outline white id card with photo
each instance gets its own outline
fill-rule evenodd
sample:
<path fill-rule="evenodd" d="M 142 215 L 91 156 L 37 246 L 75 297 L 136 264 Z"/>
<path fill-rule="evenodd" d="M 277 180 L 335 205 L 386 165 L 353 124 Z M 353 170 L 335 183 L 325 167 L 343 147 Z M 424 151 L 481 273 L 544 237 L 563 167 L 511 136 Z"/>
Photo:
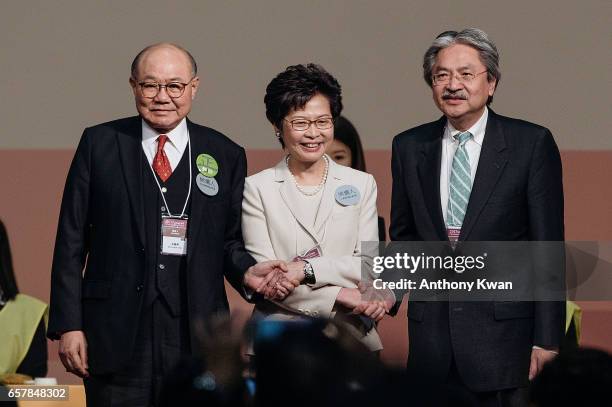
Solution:
<path fill-rule="evenodd" d="M 171 255 L 182 256 L 187 254 L 187 231 L 188 219 L 185 217 L 180 218 L 176 217 L 162 216 L 161 225 L 161 254 L 166 255 Z"/>

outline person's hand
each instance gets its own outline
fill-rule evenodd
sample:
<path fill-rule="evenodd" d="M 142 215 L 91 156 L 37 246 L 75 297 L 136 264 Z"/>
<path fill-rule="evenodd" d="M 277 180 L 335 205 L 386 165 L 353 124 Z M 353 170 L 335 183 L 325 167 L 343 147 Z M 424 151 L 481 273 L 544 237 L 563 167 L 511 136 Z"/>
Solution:
<path fill-rule="evenodd" d="M 287 266 L 285 262 L 278 260 L 261 262 L 249 268 L 245 274 L 244 280 L 244 284 L 248 287 L 257 292 L 263 294 L 266 299 L 275 299 L 282 300 L 300 284 L 286 278 Z"/>
<path fill-rule="evenodd" d="M 305 262 L 301 260 L 297 261 L 293 261 L 287 264 L 287 276 L 290 280 L 298 282 L 299 286 L 305 278 L 304 270 Z"/>
<path fill-rule="evenodd" d="M 361 301 L 352 311 L 353 314 L 361 314 L 372 319 L 377 322 L 383 319 L 388 310 L 384 301 Z"/>
<path fill-rule="evenodd" d="M 296 287 L 300 285 L 299 281 L 293 280 L 287 277 L 287 274 L 279 269 L 277 269 L 269 274 L 266 279 L 268 280 L 267 284 L 258 291 L 263 294 L 265 299 L 274 300 L 282 300 L 288 296 Z"/>
<path fill-rule="evenodd" d="M 67 371 L 72 373 L 80 377 L 85 378 L 89 376 L 88 368 L 87 343 L 84 332 L 79 330 L 80 331 L 69 331 L 62 334 L 60 340 L 58 353 L 61 361 Z"/>
<path fill-rule="evenodd" d="M 362 295 L 359 289 L 355 288 L 342 288 L 339 293 L 336 299 L 337 303 L 352 310 L 352 314 L 361 314 L 377 321 L 380 321 L 388 311 L 384 301 L 378 300 L 365 300 Z"/>
<path fill-rule="evenodd" d="M 389 289 L 375 289 L 371 283 L 366 283 L 360 282 L 358 286 L 359 290 L 362 294 L 362 298 L 367 301 L 379 301 L 383 303 L 387 313 L 395 305 L 396 299 L 395 294 Z"/>
<path fill-rule="evenodd" d="M 303 269 L 305 263 L 301 261 L 286 263 L 286 273 L 275 271 L 276 275 L 268 275 L 266 287 L 262 287 L 261 291 L 266 299 L 282 300 L 292 292 L 295 288 L 299 286 L 305 277 Z"/>
<path fill-rule="evenodd" d="M 553 350 L 549 350 L 537 348 L 532 348 L 531 359 L 529 371 L 529 380 L 533 380 L 542 369 L 543 365 L 549 362 L 557 356 L 557 351 Z"/>

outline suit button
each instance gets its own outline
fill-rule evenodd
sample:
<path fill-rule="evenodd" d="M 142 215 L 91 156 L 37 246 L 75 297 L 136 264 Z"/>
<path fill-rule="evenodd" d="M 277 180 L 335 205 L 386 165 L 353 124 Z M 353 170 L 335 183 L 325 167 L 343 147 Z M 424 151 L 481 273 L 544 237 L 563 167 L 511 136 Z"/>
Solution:
<path fill-rule="evenodd" d="M 139 292 L 141 292 L 143 290 L 144 286 L 143 285 L 139 285 L 136 287 L 136 291 Z"/>
<path fill-rule="evenodd" d="M 313 311 L 312 314 L 313 316 L 317 317 L 319 314 L 319 312 L 317 311 Z"/>
<path fill-rule="evenodd" d="M 160 270 L 164 270 L 165 269 L 165 265 L 163 264 L 159 264 L 158 266 Z"/>
<path fill-rule="evenodd" d="M 304 314 L 308 316 L 312 315 L 311 314 L 310 310 L 304 310 Z"/>
<path fill-rule="evenodd" d="M 304 310 L 300 308 L 298 308 L 298 312 L 303 313 L 304 313 Z"/>
<path fill-rule="evenodd" d="M 165 206 L 161 206 L 161 211 L 164 212 L 166 211 L 166 207 Z"/>
<path fill-rule="evenodd" d="M 162 187 L 161 189 L 162 193 L 166 193 L 167 192 L 167 188 L 166 187 Z"/>

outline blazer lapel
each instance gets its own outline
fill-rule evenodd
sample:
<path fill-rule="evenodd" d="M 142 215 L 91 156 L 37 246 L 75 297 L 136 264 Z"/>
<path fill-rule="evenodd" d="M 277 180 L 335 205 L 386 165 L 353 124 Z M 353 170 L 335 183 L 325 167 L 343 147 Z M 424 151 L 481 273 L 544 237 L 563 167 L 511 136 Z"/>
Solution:
<path fill-rule="evenodd" d="M 299 211 L 299 198 L 300 200 L 299 191 L 291 184 L 295 182 L 285 163 L 284 157 L 275 167 L 275 171 L 276 181 L 282 182 L 279 189 L 280 194 L 282 199 L 294 217 L 302 228 L 319 244 L 320 240 L 317 234 Z"/>
<path fill-rule="evenodd" d="M 315 222 L 314 229 L 320 241 L 324 234 L 324 230 L 327 220 L 331 214 L 334 206 L 335 206 L 335 192 L 338 187 L 342 185 L 342 179 L 340 175 L 340 167 L 328 156 L 329 163 L 328 174 L 326 184 L 324 188 L 322 198 Z"/>
<path fill-rule="evenodd" d="M 489 109 L 489 115 L 477 170 L 468 205 L 460 234 L 459 240 L 467 240 L 471 231 L 491 194 L 501 175 L 507 162 L 507 158 L 504 152 L 506 148 L 504 132 L 495 113 Z"/>
<path fill-rule="evenodd" d="M 143 162 L 142 157 L 142 131 L 140 117 L 134 117 L 124 129 L 117 132 L 116 136 L 119 149 L 120 160 L 124 179 L 127 189 L 132 212 L 137 226 L 137 230 L 141 245 L 145 246 L 145 240 L 144 219 L 142 166 Z"/>
<path fill-rule="evenodd" d="M 428 212 L 436 233 L 441 240 L 448 240 L 445 228 L 440 199 L 440 182 L 441 160 L 442 138 L 446 120 L 443 118 L 438 121 L 438 125 L 435 128 L 430 142 L 421 144 L 421 151 L 417 167 L 419 180 Z"/>

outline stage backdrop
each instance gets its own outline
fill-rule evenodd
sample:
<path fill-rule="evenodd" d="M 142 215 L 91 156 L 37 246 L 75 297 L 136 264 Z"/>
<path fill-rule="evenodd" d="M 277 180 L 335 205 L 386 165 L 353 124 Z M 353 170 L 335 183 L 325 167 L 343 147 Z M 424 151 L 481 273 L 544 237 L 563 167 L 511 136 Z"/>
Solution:
<path fill-rule="evenodd" d="M 519 0 L 512 2 L 470 1 L 340 0 L 290 1 L 282 0 L 221 2 L 196 0 L 168 2 L 163 0 L 137 1 L 24 0 L 3 2 L 0 15 L 2 122 L 0 141 L 0 216 L 9 229 L 20 290 L 48 301 L 51 258 L 60 199 L 68 166 L 83 127 L 136 113 L 128 83 L 130 60 L 146 45 L 160 41 L 174 41 L 191 50 L 199 64 L 201 87 L 190 118 L 197 122 L 219 129 L 247 148 L 251 173 L 275 163 L 281 153 L 264 113 L 263 97 L 268 81 L 289 64 L 319 62 L 340 80 L 344 90 L 345 113 L 356 125 L 366 146 L 368 167 L 379 184 L 379 212 L 388 219 L 390 191 L 389 151 L 392 137 L 400 131 L 439 117 L 421 73 L 422 54 L 435 36 L 442 31 L 474 26 L 486 30 L 500 49 L 502 76 L 492 108 L 498 112 L 549 126 L 563 152 L 567 239 L 612 240 L 611 182 L 612 153 L 609 67 L 612 61 L 609 50 L 611 6 L 609 1 L 555 2 Z M 612 307 L 606 303 L 584 303 L 584 344 L 612 349 Z M 405 312 L 382 323 L 385 360 L 403 365 L 407 347 Z M 76 380 L 62 372 L 53 343 L 50 347 L 50 374 L 64 382 Z M 231 304 L 239 325 L 248 316 L 249 307 L 232 292 Z"/>

